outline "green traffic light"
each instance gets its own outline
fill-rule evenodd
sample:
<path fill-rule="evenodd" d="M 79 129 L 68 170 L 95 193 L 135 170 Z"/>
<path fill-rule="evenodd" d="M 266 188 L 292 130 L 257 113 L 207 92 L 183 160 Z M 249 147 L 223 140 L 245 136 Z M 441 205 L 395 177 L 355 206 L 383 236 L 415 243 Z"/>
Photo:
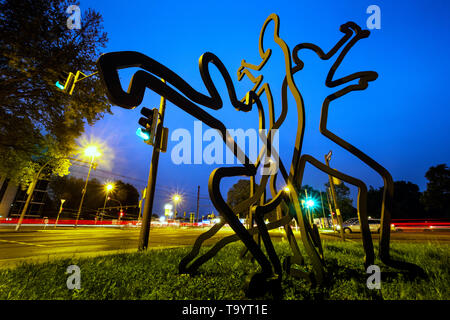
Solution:
<path fill-rule="evenodd" d="M 136 132 L 136 135 L 143 139 L 144 140 L 149 140 L 150 138 L 150 137 L 149 133 L 145 131 L 141 128 L 138 128 Z"/>
<path fill-rule="evenodd" d="M 58 80 L 55 84 L 59 89 L 64 90 L 64 85 L 62 85 Z"/>
<path fill-rule="evenodd" d="M 310 208 L 314 207 L 315 203 L 314 200 L 310 199 L 306 201 L 306 206 Z"/>

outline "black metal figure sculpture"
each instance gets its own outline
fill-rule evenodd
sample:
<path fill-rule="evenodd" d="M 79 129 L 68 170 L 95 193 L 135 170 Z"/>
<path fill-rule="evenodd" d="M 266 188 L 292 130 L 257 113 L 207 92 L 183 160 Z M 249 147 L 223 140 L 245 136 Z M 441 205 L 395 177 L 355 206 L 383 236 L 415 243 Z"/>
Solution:
<path fill-rule="evenodd" d="M 242 99 L 238 99 L 230 76 L 220 59 L 211 53 L 204 53 L 199 60 L 200 73 L 209 95 L 205 95 L 197 91 L 171 70 L 149 57 L 137 52 L 113 52 L 102 55 L 96 63 L 111 103 L 131 110 L 141 104 L 146 87 L 152 90 L 210 127 L 218 130 L 226 144 L 237 158 L 243 162 L 241 166 L 216 168 L 211 174 L 209 181 L 209 193 L 213 204 L 223 219 L 197 238 L 191 251 L 179 264 L 179 272 L 184 273 L 193 273 L 205 262 L 215 256 L 222 246 L 241 239 L 248 251 L 261 267 L 261 272 L 251 275 L 246 294 L 250 297 L 262 294 L 270 288 L 275 295 L 280 293 L 282 275 L 284 271 L 294 276 L 303 277 L 313 283 L 322 283 L 325 277 L 324 258 L 317 226 L 309 223 L 301 209 L 298 191 L 301 187 L 305 165 L 309 163 L 323 172 L 356 186 L 358 190 L 358 216 L 361 226 L 366 267 L 374 263 L 375 256 L 366 213 L 367 187 L 361 180 L 331 169 L 323 163 L 309 155 L 301 154 L 305 124 L 305 110 L 301 94 L 294 80 L 294 74 L 302 70 L 304 62 L 298 57 L 301 50 L 312 50 L 323 60 L 329 60 L 341 50 L 327 76 L 325 83 L 330 89 L 358 79 L 358 84 L 351 84 L 326 97 L 323 103 L 320 125 L 320 133 L 348 151 L 375 170 L 384 179 L 384 191 L 379 255 L 382 262 L 392 267 L 420 272 L 420 268 L 412 264 L 392 260 L 389 255 L 390 215 L 393 191 L 393 183 L 389 172 L 364 153 L 327 129 L 328 108 L 331 102 L 353 91 L 366 89 L 369 82 L 377 79 L 377 73 L 371 71 L 359 72 L 334 80 L 334 75 L 348 51 L 360 40 L 369 36 L 369 31 L 363 30 L 352 21 L 340 26 L 344 35 L 329 52 L 325 53 L 318 46 L 307 43 L 297 44 L 292 53 L 279 34 L 279 17 L 273 13 L 266 19 L 260 32 L 259 45 L 260 63 L 253 65 L 243 60 L 238 71 L 238 80 L 248 77 L 254 86 Z M 251 162 L 229 134 L 222 122 L 212 116 L 202 108 L 220 109 L 223 105 L 221 97 L 210 76 L 209 68 L 212 64 L 217 68 L 225 81 L 231 103 L 237 111 L 249 112 L 256 104 L 259 116 L 259 130 L 266 130 L 264 109 L 260 98 L 264 94 L 268 103 L 269 126 L 267 135 L 262 135 L 265 145 L 255 163 Z M 272 145 L 272 136 L 285 120 L 288 108 L 288 89 L 295 101 L 298 117 L 298 123 L 294 151 L 289 173 Z M 285 77 L 282 83 L 280 102 L 276 105 L 269 83 L 263 83 L 263 73 L 256 77 L 251 72 L 261 72 L 271 56 L 272 49 L 266 48 L 264 42 L 266 29 L 270 22 L 274 23 L 273 41 L 283 53 Z M 232 209 L 226 202 L 219 191 L 222 178 L 247 175 L 251 179 L 252 191 L 250 197 Z M 281 263 L 272 243 L 268 230 L 278 227 L 284 227 L 293 255 Z M 254 188 L 257 169 L 261 166 L 270 166 L 272 157 L 278 159 L 279 173 L 290 191 L 276 190 L 278 172 L 262 175 L 258 188 Z M 221 239 L 204 254 L 198 257 L 202 243 L 215 234 L 227 222 L 236 234 Z M 290 226 L 292 219 L 296 220 L 300 230 L 303 245 L 312 265 L 312 270 L 308 271 Z M 122 89 L 117 70 L 129 67 L 143 68 L 133 75 L 127 93 Z M 245 228 L 234 213 L 247 211 L 253 216 L 257 227 Z M 268 224 L 264 224 L 264 215 L 275 209 L 280 213 L 281 219 Z M 269 182 L 272 200 L 265 203 L 264 193 Z M 258 233 L 264 244 L 268 257 L 264 253 L 254 237 Z M 275 105 L 281 106 L 280 116 L 275 120 Z"/>

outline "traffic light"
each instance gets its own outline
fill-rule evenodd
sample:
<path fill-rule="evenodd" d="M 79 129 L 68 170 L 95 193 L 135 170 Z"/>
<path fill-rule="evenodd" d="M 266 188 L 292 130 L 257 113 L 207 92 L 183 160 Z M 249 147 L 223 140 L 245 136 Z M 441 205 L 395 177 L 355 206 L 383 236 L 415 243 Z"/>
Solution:
<path fill-rule="evenodd" d="M 141 114 L 145 117 L 141 117 L 138 122 L 144 128 L 138 128 L 136 134 L 144 140 L 144 142 L 150 145 L 154 145 L 157 126 L 159 115 L 158 109 L 153 109 L 151 110 L 147 108 L 143 107 L 141 110 Z"/>
<path fill-rule="evenodd" d="M 309 208 L 313 208 L 315 205 L 315 204 L 314 200 L 310 199 L 309 198 L 306 202 L 306 206 Z"/>
<path fill-rule="evenodd" d="M 158 131 L 157 128 L 159 120 L 160 115 L 158 109 L 150 109 L 143 107 L 141 110 L 141 114 L 145 116 L 140 118 L 138 122 L 144 128 L 138 128 L 135 134 L 144 140 L 144 142 L 155 147 L 157 151 L 162 152 L 166 152 L 167 148 L 168 138 L 169 133 L 168 128 L 162 127 L 160 133 L 160 141 L 158 146 L 156 146 L 156 135 Z"/>
<path fill-rule="evenodd" d="M 72 72 L 66 73 L 68 72 L 61 72 L 59 76 L 58 75 L 58 80 L 55 84 L 56 86 L 64 92 L 72 91 L 74 89 L 72 89 L 75 83 L 75 76 Z"/>
<path fill-rule="evenodd" d="M 69 95 L 72 95 L 76 83 L 92 76 L 98 73 L 98 71 L 93 73 L 89 75 L 85 75 L 82 71 L 77 71 L 76 74 L 75 74 L 71 72 L 67 73 L 68 72 L 61 72 L 55 85 L 64 92 L 69 93 Z M 84 76 L 81 79 L 80 76 Z"/>

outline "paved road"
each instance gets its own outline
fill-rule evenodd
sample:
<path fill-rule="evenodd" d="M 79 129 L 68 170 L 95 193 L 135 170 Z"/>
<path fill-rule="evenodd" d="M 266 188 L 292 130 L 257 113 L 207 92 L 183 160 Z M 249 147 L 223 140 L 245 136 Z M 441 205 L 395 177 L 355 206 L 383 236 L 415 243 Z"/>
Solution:
<path fill-rule="evenodd" d="M 137 252 L 140 228 L 68 228 L 56 229 L 50 228 L 45 230 L 34 228 L 23 228 L 20 232 L 16 232 L 11 228 L 0 229 L 0 266 L 6 266 L 15 265 L 23 261 L 37 260 L 44 261 L 56 257 L 91 256 L 116 252 Z M 209 229 L 159 228 L 152 228 L 150 234 L 149 248 L 153 249 L 186 246 L 192 246 L 198 236 Z M 222 230 L 205 244 L 212 244 L 219 238 L 234 233 L 230 230 Z"/>
<path fill-rule="evenodd" d="M 430 232 L 418 231 L 408 232 L 391 232 L 391 242 L 429 242 L 439 244 L 446 244 L 450 245 L 450 231 L 436 231 Z M 361 233 L 352 233 L 350 234 L 345 234 L 345 238 L 354 241 L 361 241 Z M 321 238 L 327 239 L 334 238 L 338 238 L 341 236 L 337 234 L 329 234 L 326 236 L 322 233 Z M 374 233 L 371 237 L 376 244 L 379 240 L 379 234 Z"/>
<path fill-rule="evenodd" d="M 2 228 L 0 232 L 0 267 L 6 267 L 16 265 L 21 262 L 34 260 L 43 261 L 58 257 L 91 256 L 119 252 L 137 252 L 139 228 L 81 228 L 75 229 L 71 228 L 51 229 L 24 228 L 21 232 L 16 232 L 11 228 Z M 150 233 L 150 239 L 149 248 L 153 249 L 186 246 L 192 246 L 197 236 L 209 229 L 175 228 L 153 228 Z M 450 244 L 450 232 L 406 233 L 393 233 L 391 237 L 392 241 L 429 242 Z M 211 244 L 224 236 L 233 234 L 232 230 L 224 228 L 205 244 Z M 321 234 L 322 240 L 339 240 L 339 236 L 331 234 Z M 352 241 L 360 241 L 360 234 L 345 235 Z M 274 231 L 273 236 L 275 241 L 282 239 L 283 232 Z M 373 234 L 374 242 L 378 242 L 378 234 Z M 297 240 L 300 241 L 299 234 Z"/>

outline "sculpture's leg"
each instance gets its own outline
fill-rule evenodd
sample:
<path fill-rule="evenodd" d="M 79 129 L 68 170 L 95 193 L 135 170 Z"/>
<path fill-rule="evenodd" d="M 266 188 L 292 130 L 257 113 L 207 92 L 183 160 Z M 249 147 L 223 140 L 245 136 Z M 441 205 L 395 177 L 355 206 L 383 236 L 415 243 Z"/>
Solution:
<path fill-rule="evenodd" d="M 402 270 L 406 270 L 412 273 L 413 276 L 418 276 L 425 277 L 425 271 L 417 265 L 410 263 L 402 261 L 395 260 L 391 258 L 390 253 L 390 233 L 392 201 L 394 191 L 394 187 L 392 179 L 390 175 L 387 171 L 385 172 L 382 171 L 383 175 L 384 185 L 383 199 L 381 213 L 381 225 L 379 247 L 379 256 L 382 262 L 388 266 L 398 269 Z"/>
<path fill-rule="evenodd" d="M 196 240 L 190 253 L 187 255 L 180 261 L 179 266 L 179 272 L 182 273 L 190 273 L 190 271 L 187 267 L 190 262 L 197 256 L 199 252 L 203 242 L 215 235 L 222 227 L 225 223 L 225 222 L 221 220 L 220 222 L 216 224 L 210 229 L 206 232 L 200 235 Z"/>
<path fill-rule="evenodd" d="M 304 170 L 306 162 L 308 162 L 320 170 L 328 174 L 336 177 L 342 180 L 358 187 L 358 214 L 360 222 L 361 228 L 363 245 L 365 252 L 365 264 L 366 269 L 370 265 L 374 264 L 374 252 L 372 239 L 368 223 L 368 219 L 366 206 L 367 202 L 367 188 L 365 184 L 360 180 L 342 173 L 334 170 L 330 168 L 316 159 L 308 155 L 303 155 L 300 160 L 299 166 L 299 170 Z"/>
<path fill-rule="evenodd" d="M 230 207 L 224 200 L 220 192 L 220 182 L 222 178 L 243 175 L 254 175 L 254 170 L 252 171 L 245 167 L 222 167 L 214 170 L 210 176 L 209 185 L 209 189 L 210 197 L 215 207 L 248 249 L 257 262 L 259 263 L 262 269 L 261 274 L 255 275 L 250 281 L 247 294 L 250 298 L 255 295 L 262 295 L 265 293 L 262 289 L 267 287 L 265 281 L 273 275 L 272 267 L 269 261 L 253 238 L 234 213 Z"/>
<path fill-rule="evenodd" d="M 228 244 L 240 240 L 237 234 L 227 236 L 221 239 L 209 250 L 186 267 L 186 272 L 193 273 L 203 264 L 215 256 L 218 252 L 222 248 Z M 286 218 L 267 224 L 267 229 L 269 230 L 280 227 L 286 224 Z M 248 230 L 249 234 L 253 236 L 259 233 L 257 226 Z"/>
<path fill-rule="evenodd" d="M 304 265 L 304 259 L 301 253 L 294 235 L 292 230 L 289 224 L 286 224 L 283 226 L 285 231 L 288 242 L 293 252 L 293 256 L 291 259 L 292 262 L 299 265 Z"/>
<path fill-rule="evenodd" d="M 381 213 L 381 229 L 379 247 L 379 256 L 382 262 L 389 266 L 399 269 L 407 270 L 415 274 L 423 276 L 425 272 L 420 267 L 414 264 L 406 262 L 394 260 L 390 257 L 389 251 L 391 214 L 392 202 L 394 188 L 392 176 L 387 170 L 373 159 L 357 148 L 336 135 L 327 129 L 328 110 L 330 102 L 345 95 L 350 92 L 356 90 L 364 90 L 367 86 L 369 81 L 376 79 L 376 73 L 371 72 L 367 72 L 364 77 L 360 74 L 361 79 L 358 85 L 351 85 L 327 97 L 323 102 L 322 107 L 320 125 L 320 132 L 326 137 L 354 155 L 375 171 L 383 178 L 384 184 L 384 189 Z M 357 72 L 347 77 L 334 81 L 344 83 L 349 80 L 357 78 Z"/>
<path fill-rule="evenodd" d="M 272 242 L 271 238 L 268 232 L 268 230 L 264 221 L 264 214 L 271 211 L 265 210 L 263 206 L 255 206 L 251 208 L 254 212 L 255 220 L 257 224 L 259 239 L 262 239 L 263 242 L 270 260 L 274 268 L 275 273 L 274 278 L 271 282 L 271 288 L 272 292 L 275 297 L 281 297 L 281 291 L 282 269 L 281 264 Z"/>
<path fill-rule="evenodd" d="M 243 259 L 249 259 L 253 260 L 253 258 L 249 252 L 248 248 L 246 247 L 244 247 L 241 252 L 240 254 L 240 258 Z M 249 229 L 253 228 L 254 224 L 254 214 L 252 210 L 250 210 L 248 219 L 249 223 Z M 258 233 L 255 233 L 253 237 L 255 241 L 259 242 L 258 243 L 258 246 L 260 246 L 260 242 L 259 235 Z M 253 193 L 251 190 L 250 194 L 252 195 Z"/>
<path fill-rule="evenodd" d="M 290 190 L 289 194 L 291 199 L 292 204 L 291 215 L 296 219 L 297 223 L 300 228 L 301 238 L 306 251 L 311 260 L 313 266 L 314 278 L 315 282 L 319 285 L 323 283 L 325 276 L 325 272 L 323 266 L 323 262 L 316 250 L 313 243 L 311 239 L 311 229 L 307 220 L 303 215 L 300 205 L 300 202 L 298 198 L 298 194 L 296 190 L 293 186 L 289 186 Z"/>

